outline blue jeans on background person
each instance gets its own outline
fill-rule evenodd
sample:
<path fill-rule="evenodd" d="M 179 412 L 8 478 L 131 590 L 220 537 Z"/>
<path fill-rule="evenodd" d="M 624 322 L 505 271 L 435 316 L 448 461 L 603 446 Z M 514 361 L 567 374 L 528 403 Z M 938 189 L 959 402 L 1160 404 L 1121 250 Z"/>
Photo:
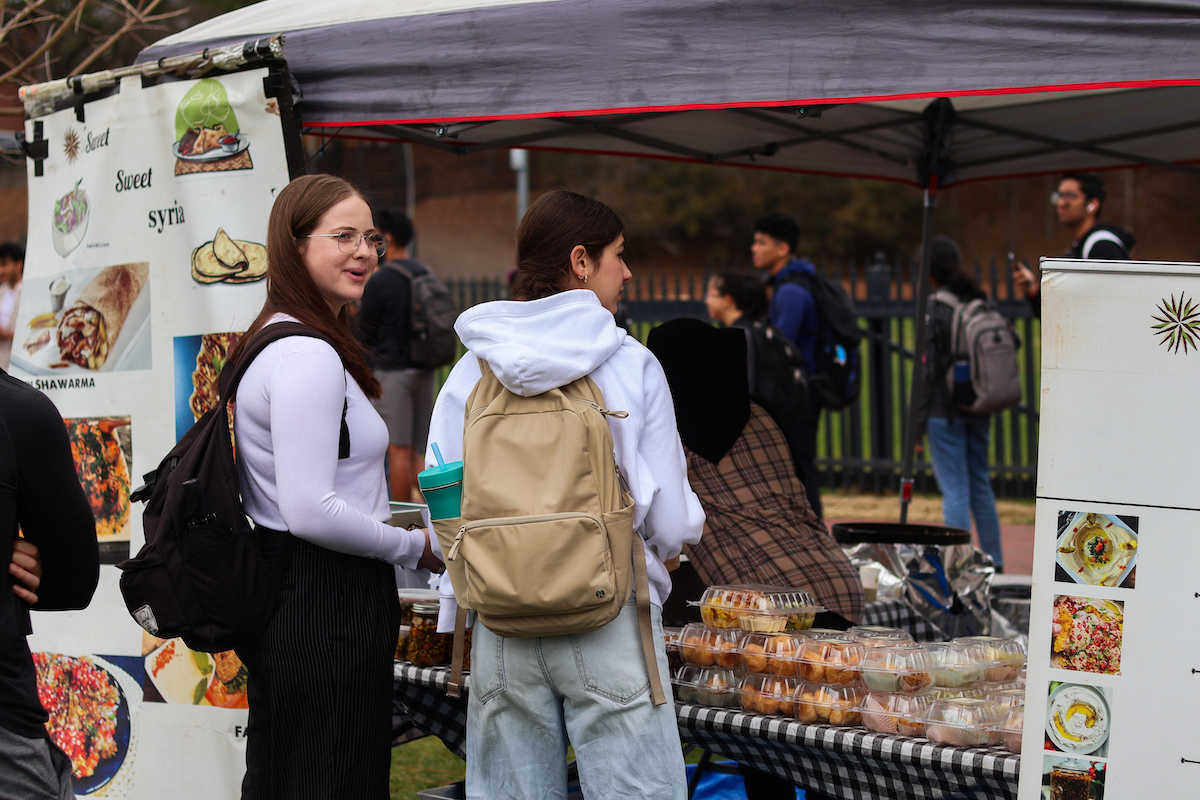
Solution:
<path fill-rule="evenodd" d="M 998 568 L 1003 565 L 1000 525 L 988 467 L 988 455 L 990 435 L 990 417 L 961 415 L 952 419 L 932 417 L 928 420 L 927 429 L 934 473 L 943 497 L 944 525 L 970 530 L 973 515 L 981 549 L 990 555 Z"/>
<path fill-rule="evenodd" d="M 533 638 L 503 638 L 476 622 L 473 632 L 467 730 L 466 795 L 473 800 L 565 800 L 567 792 L 567 746 L 574 746 L 582 791 L 590 799 L 653 798 L 657 800 L 687 800 L 686 776 L 662 639 L 661 609 L 651 606 L 657 661 L 668 703 L 658 706 L 652 705 L 635 603 L 632 596 L 615 620 L 590 633 Z"/>

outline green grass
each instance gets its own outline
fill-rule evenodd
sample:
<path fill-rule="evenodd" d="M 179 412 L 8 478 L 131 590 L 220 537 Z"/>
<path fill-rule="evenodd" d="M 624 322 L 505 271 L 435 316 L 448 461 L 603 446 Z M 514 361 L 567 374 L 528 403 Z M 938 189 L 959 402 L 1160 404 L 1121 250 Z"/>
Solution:
<path fill-rule="evenodd" d="M 390 782 L 390 796 L 392 800 L 415 800 L 417 791 L 450 784 L 465 778 L 465 762 L 447 748 L 437 737 L 430 736 L 392 748 L 392 758 Z"/>

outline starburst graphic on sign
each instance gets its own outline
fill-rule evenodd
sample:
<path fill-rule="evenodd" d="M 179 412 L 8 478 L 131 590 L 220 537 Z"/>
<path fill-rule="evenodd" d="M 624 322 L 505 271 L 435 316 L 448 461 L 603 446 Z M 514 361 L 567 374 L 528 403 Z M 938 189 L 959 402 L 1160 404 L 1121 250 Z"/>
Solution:
<path fill-rule="evenodd" d="M 1178 352 L 1181 345 L 1186 355 L 1189 349 L 1200 349 L 1200 304 L 1188 299 L 1182 292 L 1177 303 L 1172 293 L 1170 300 L 1163 299 L 1157 308 L 1161 315 L 1151 315 L 1158 323 L 1151 326 L 1154 334 L 1160 337 L 1160 344 L 1165 345 L 1171 353 Z"/>
<path fill-rule="evenodd" d="M 79 155 L 80 147 L 80 136 L 72 129 L 68 128 L 64 136 L 63 149 L 67 159 L 71 163 L 75 163 Z"/>

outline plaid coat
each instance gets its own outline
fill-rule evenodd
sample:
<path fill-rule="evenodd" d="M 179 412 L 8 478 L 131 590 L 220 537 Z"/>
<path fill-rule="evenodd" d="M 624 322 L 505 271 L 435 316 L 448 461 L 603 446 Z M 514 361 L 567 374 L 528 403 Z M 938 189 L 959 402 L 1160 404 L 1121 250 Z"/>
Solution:
<path fill-rule="evenodd" d="M 819 604 L 857 623 L 863 612 L 863 595 L 859 574 L 808 503 L 802 483 L 796 476 L 786 440 L 776 423 L 762 408 L 752 402 L 750 419 L 728 454 L 717 465 L 687 450 L 689 482 L 700 500 L 707 517 L 701 542 L 684 548 L 702 579 L 711 584 L 759 583 L 808 590 Z"/>

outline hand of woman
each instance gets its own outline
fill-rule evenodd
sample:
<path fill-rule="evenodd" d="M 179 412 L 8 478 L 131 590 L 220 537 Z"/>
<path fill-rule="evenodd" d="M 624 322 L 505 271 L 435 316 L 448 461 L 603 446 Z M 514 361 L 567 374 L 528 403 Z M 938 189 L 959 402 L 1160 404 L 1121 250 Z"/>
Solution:
<path fill-rule="evenodd" d="M 422 555 L 417 565 L 417 569 L 426 569 L 436 573 L 442 573 L 445 568 L 443 563 L 433 551 L 431 546 L 429 529 L 424 529 L 425 543 Z"/>
<path fill-rule="evenodd" d="M 18 581 L 13 586 L 13 591 L 19 598 L 32 605 L 38 603 L 38 597 L 35 592 L 39 586 L 42 573 L 42 561 L 37 547 L 27 540 L 19 538 L 14 541 L 13 559 L 9 566 L 9 572 Z"/>

